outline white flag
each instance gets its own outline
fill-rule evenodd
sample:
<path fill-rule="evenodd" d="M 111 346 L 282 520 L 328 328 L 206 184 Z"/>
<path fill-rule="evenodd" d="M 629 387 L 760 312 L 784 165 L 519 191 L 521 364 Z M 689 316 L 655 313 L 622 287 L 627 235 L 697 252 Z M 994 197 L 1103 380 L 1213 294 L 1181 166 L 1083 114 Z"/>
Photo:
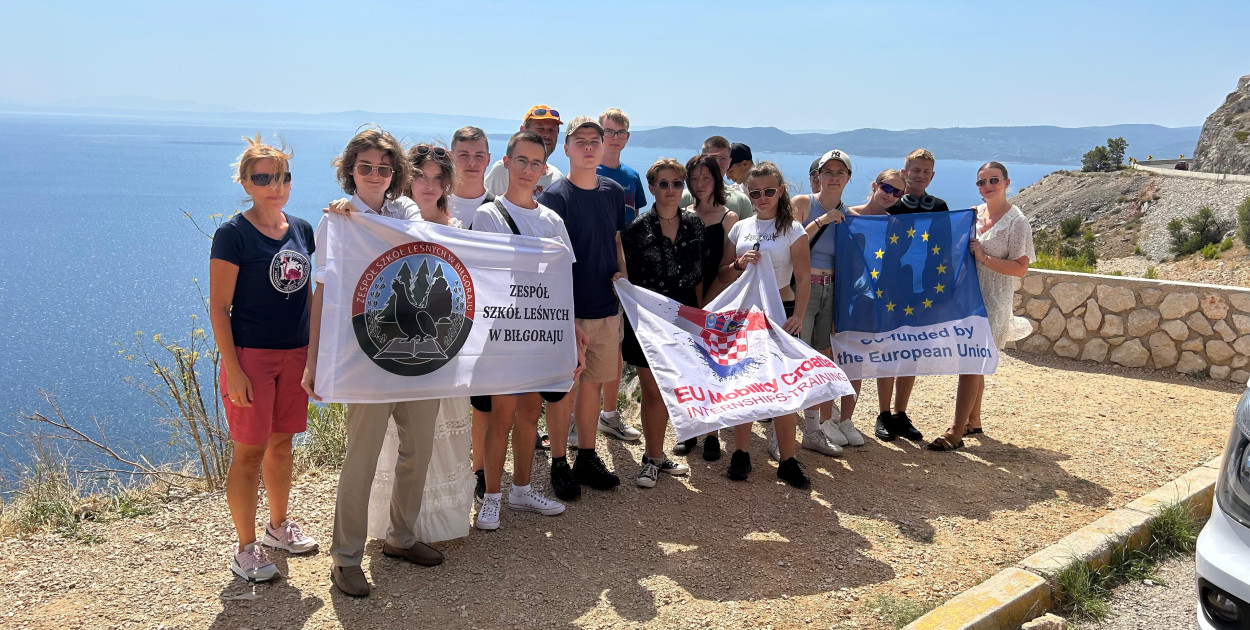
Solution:
<path fill-rule="evenodd" d="M 336 402 L 381 402 L 538 391 L 569 391 L 577 361 L 572 310 L 571 252 L 557 240 L 469 231 L 421 221 L 409 222 L 359 212 L 349 217 L 327 214 L 317 228 L 317 277 L 325 290 L 315 389 L 324 400 Z"/>
<path fill-rule="evenodd" d="M 679 441 L 721 428 L 795 412 L 854 392 L 843 372 L 832 360 L 785 332 L 777 322 L 785 319 L 773 273 L 757 271 L 770 264 L 765 252 L 759 263 L 749 265 L 740 278 L 702 309 L 687 306 L 619 279 L 615 287 L 658 385 Z"/>

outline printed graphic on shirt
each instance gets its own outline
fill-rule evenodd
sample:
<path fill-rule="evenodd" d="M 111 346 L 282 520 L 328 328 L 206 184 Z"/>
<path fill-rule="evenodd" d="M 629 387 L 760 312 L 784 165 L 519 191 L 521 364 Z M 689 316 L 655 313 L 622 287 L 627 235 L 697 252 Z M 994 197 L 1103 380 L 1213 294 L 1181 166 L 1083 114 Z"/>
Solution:
<path fill-rule="evenodd" d="M 775 232 L 770 231 L 766 233 L 750 233 L 742 235 L 742 240 L 749 243 L 770 242 L 777 240 L 778 236 Z"/>
<path fill-rule="evenodd" d="M 353 298 L 352 321 L 359 346 L 375 364 L 389 372 L 403 376 L 416 376 L 430 373 L 440 368 L 457 354 L 469 336 L 474 308 L 474 292 L 471 278 L 466 267 L 449 249 L 433 243 L 418 241 L 396 247 L 378 257 L 361 275 Z"/>
<path fill-rule="evenodd" d="M 306 255 L 295 250 L 285 249 L 280 251 L 273 257 L 269 274 L 272 286 L 279 292 L 287 294 L 293 293 L 303 288 L 307 283 L 311 268 L 310 261 Z"/>

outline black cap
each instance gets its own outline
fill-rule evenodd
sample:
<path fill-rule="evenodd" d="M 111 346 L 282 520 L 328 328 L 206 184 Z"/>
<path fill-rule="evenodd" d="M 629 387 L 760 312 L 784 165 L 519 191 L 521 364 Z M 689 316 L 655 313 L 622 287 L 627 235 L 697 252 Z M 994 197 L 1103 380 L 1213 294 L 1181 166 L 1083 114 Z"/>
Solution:
<path fill-rule="evenodd" d="M 819 171 L 821 158 L 819 157 L 814 160 L 809 167 L 809 176 L 814 176 Z"/>
<path fill-rule="evenodd" d="M 730 156 L 730 166 L 746 161 L 753 161 L 753 159 L 750 147 L 741 143 L 734 143 L 731 145 Z"/>

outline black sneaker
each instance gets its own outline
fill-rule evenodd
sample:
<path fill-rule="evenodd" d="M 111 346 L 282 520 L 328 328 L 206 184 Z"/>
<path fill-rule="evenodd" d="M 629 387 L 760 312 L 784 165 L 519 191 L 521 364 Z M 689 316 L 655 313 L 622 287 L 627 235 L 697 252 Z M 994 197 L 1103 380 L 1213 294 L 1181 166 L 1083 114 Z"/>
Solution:
<path fill-rule="evenodd" d="M 617 487 L 620 482 L 619 477 L 609 471 L 600 457 L 592 451 L 580 451 L 572 470 L 573 476 L 580 484 L 589 486 L 597 490 L 607 490 Z"/>
<path fill-rule="evenodd" d="M 924 435 L 917 429 L 914 426 L 905 412 L 905 411 L 892 414 L 893 423 L 891 430 L 896 434 L 913 441 L 921 441 Z"/>
<path fill-rule="evenodd" d="M 693 449 L 697 446 L 698 438 L 694 437 L 677 443 L 672 450 L 673 454 L 680 455 L 685 455 L 693 451 Z"/>
<path fill-rule="evenodd" d="M 750 454 L 742 450 L 735 450 L 732 455 L 730 465 L 728 471 L 728 476 L 731 480 L 740 481 L 746 480 L 751 470 Z"/>
<path fill-rule="evenodd" d="M 803 488 L 810 485 L 810 480 L 804 469 L 804 467 L 796 458 L 792 457 L 782 462 L 781 462 L 777 470 L 777 477 L 786 482 L 792 487 Z"/>
<path fill-rule="evenodd" d="M 716 461 L 720 459 L 722 455 L 721 445 L 719 438 L 716 434 L 712 434 L 705 437 L 702 457 L 706 461 Z"/>
<path fill-rule="evenodd" d="M 484 500 L 485 489 L 486 487 L 484 474 L 484 470 L 476 470 L 474 473 L 476 480 L 474 495 L 477 501 L 480 502 Z"/>
<path fill-rule="evenodd" d="M 550 487 L 557 497 L 563 501 L 575 501 L 581 496 L 581 487 L 574 479 L 566 458 L 552 459 L 550 475 L 551 480 Z"/>
<path fill-rule="evenodd" d="M 878 439 L 887 442 L 895 440 L 897 436 L 890 430 L 893 426 L 894 422 L 892 415 L 889 411 L 881 411 L 877 417 L 874 434 Z"/>

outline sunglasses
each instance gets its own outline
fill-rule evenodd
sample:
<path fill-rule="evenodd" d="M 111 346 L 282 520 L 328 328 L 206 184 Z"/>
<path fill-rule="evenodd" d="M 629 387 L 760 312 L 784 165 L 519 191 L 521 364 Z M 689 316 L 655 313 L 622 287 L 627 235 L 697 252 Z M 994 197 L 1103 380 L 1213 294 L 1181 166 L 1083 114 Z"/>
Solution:
<path fill-rule="evenodd" d="M 667 180 L 661 180 L 656 183 L 656 187 L 662 190 L 667 190 L 671 189 L 679 191 L 684 189 L 685 183 L 679 180 L 671 182 Z"/>
<path fill-rule="evenodd" d="M 631 133 L 627 130 L 614 130 L 605 128 L 603 131 L 605 138 L 610 138 L 619 137 L 627 139 Z"/>
<path fill-rule="evenodd" d="M 268 186 L 281 175 L 283 185 L 292 182 L 292 174 L 289 172 L 279 174 L 258 173 L 250 175 L 249 179 L 253 185 L 264 187 Z"/>
<path fill-rule="evenodd" d="M 431 145 L 423 143 L 416 145 L 413 149 L 417 155 L 425 155 L 430 153 L 439 158 L 445 158 L 449 155 L 447 151 L 441 147 Z"/>
<path fill-rule="evenodd" d="M 895 198 L 901 198 L 905 192 L 887 183 L 878 183 L 878 189 Z"/>
<path fill-rule="evenodd" d="M 549 115 L 555 118 L 560 118 L 559 112 L 553 109 L 537 108 L 530 111 L 529 116 L 530 118 Z"/>
<path fill-rule="evenodd" d="M 362 164 L 355 165 L 355 172 L 361 176 L 368 176 L 375 172 L 379 177 L 386 178 L 390 177 L 393 172 L 393 167 L 385 165 Z"/>
<path fill-rule="evenodd" d="M 760 197 L 770 198 L 774 197 L 778 192 L 778 188 L 769 187 L 761 190 L 752 190 L 748 192 L 749 199 L 758 200 L 762 198 Z"/>
<path fill-rule="evenodd" d="M 975 183 L 977 187 L 983 187 L 987 185 L 995 185 L 999 183 L 1003 180 L 997 176 L 986 179 L 981 179 L 976 181 Z"/>

